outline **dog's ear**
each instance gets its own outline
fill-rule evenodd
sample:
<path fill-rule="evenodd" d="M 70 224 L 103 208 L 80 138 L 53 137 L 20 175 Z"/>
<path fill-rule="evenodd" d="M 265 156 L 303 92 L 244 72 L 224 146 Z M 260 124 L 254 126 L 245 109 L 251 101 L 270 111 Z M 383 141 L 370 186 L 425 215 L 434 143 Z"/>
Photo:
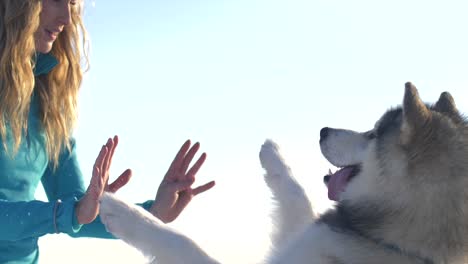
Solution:
<path fill-rule="evenodd" d="M 440 96 L 438 101 L 435 104 L 433 108 L 436 111 L 444 114 L 452 118 L 452 119 L 455 118 L 456 120 L 460 119 L 459 117 L 459 113 L 456 107 L 453 97 L 447 92 L 443 92 Z"/>
<path fill-rule="evenodd" d="M 401 129 L 400 142 L 405 145 L 416 135 L 420 132 L 424 131 L 425 125 L 430 121 L 431 117 L 431 112 L 420 98 L 418 92 L 416 88 L 412 83 L 409 82 L 405 84 L 405 93 L 403 101 L 403 116 Z"/>

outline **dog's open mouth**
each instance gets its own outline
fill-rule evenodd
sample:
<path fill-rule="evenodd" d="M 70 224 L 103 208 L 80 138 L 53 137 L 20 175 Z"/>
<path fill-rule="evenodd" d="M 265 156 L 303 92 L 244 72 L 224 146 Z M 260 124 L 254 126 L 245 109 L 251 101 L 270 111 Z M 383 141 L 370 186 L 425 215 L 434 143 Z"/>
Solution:
<path fill-rule="evenodd" d="M 328 175 L 324 176 L 324 182 L 328 188 L 328 198 L 331 200 L 338 201 L 341 194 L 345 189 L 350 180 L 359 173 L 360 169 L 360 165 L 350 165 L 340 169 L 334 173 L 330 171 Z"/>

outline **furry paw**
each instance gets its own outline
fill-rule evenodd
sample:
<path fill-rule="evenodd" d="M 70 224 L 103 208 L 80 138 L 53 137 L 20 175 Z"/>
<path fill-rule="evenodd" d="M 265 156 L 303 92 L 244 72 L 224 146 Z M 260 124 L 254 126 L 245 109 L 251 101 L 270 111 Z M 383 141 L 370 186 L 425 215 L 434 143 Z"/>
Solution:
<path fill-rule="evenodd" d="M 282 157 L 279 152 L 279 148 L 277 144 L 271 140 L 267 139 L 262 146 L 259 154 L 262 167 L 267 171 L 265 177 L 279 177 L 289 174 L 289 168 Z"/>
<path fill-rule="evenodd" d="M 289 167 L 280 154 L 278 145 L 271 140 L 266 140 L 264 144 L 262 145 L 260 153 L 260 159 L 262 166 L 266 171 L 264 177 L 265 181 L 272 192 L 275 199 L 284 200 L 293 200 L 298 198 L 299 196 L 301 200 L 305 194 L 303 190 L 294 177 Z"/>
<path fill-rule="evenodd" d="M 140 226 L 138 222 L 142 220 L 143 209 L 140 209 L 133 205 L 128 204 L 118 198 L 112 194 L 108 193 L 104 193 L 100 201 L 100 217 L 102 222 L 105 226 L 108 232 L 112 233 L 115 236 L 122 239 L 127 241 L 131 241 L 135 239 L 138 235 L 139 228 L 135 228 L 135 226 Z"/>

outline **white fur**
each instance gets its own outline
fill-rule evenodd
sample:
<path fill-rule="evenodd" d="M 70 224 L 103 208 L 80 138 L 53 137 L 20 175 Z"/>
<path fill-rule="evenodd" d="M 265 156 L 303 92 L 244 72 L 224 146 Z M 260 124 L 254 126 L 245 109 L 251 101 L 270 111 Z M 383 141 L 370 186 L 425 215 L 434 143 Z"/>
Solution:
<path fill-rule="evenodd" d="M 114 194 L 106 193 L 101 197 L 100 212 L 101 221 L 105 224 L 108 231 L 129 244 L 142 251 L 142 253 L 154 259 L 151 263 L 166 264 L 179 264 L 183 263 L 204 264 L 212 264 L 219 263 L 207 255 L 191 240 L 187 237 L 173 230 L 146 211 L 139 207 L 125 202 L 119 199 Z"/>
<path fill-rule="evenodd" d="M 277 205 L 273 214 L 274 231 L 272 235 L 272 250 L 265 259 L 264 263 L 277 264 L 331 264 L 340 263 L 344 259 L 349 261 L 345 264 L 377 263 L 385 263 L 414 264 L 405 257 L 387 252 L 372 243 L 359 242 L 354 238 L 333 230 L 325 224 L 318 224 L 313 221 L 317 218 L 303 189 L 294 178 L 290 169 L 281 156 L 277 145 L 272 140 L 268 140 L 261 146 L 260 157 L 261 164 L 266 172 L 264 178 L 273 195 L 273 199 Z M 154 264 L 210 264 L 219 263 L 202 250 L 196 243 L 186 236 L 164 224 L 143 209 L 119 199 L 111 194 L 105 194 L 101 201 L 101 219 L 110 232 L 154 259 Z M 327 148 L 321 149 L 330 156 L 332 160 L 340 160 L 345 163 L 347 158 L 354 160 L 358 157 L 365 159 L 371 159 L 362 148 L 363 138 L 361 134 L 345 131 L 341 131 L 337 137 L 331 137 Z M 366 176 L 351 183 L 355 188 L 350 187 L 343 195 L 352 196 L 358 186 L 366 186 L 375 180 Z M 344 142 L 341 137 L 346 138 L 346 146 L 339 151 L 332 150 Z M 381 262 L 382 256 L 386 257 L 385 262 Z M 351 155 L 341 153 L 356 153 Z M 368 168 L 373 170 L 378 168 Z"/>
<path fill-rule="evenodd" d="M 109 193 L 105 193 L 101 199 L 100 216 L 108 231 L 141 251 L 146 255 L 155 259 L 153 263 L 164 264 L 188 263 L 197 264 L 209 264 L 220 263 L 210 257 L 189 238 L 170 228 L 141 208 L 128 203 Z M 272 250 L 273 255 L 279 252 L 314 220 L 314 214 L 310 203 L 303 189 L 292 176 L 290 169 L 279 154 L 278 147 L 273 141 L 267 140 L 261 149 L 260 154 L 261 163 L 266 172 L 264 179 L 272 192 L 274 200 L 278 205 L 273 217 L 275 228 L 272 236 L 274 248 Z"/>

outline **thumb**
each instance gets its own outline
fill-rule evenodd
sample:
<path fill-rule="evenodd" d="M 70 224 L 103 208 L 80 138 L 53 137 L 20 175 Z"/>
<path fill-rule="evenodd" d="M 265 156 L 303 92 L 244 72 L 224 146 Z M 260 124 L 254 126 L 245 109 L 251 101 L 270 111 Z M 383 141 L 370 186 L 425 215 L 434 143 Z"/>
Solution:
<path fill-rule="evenodd" d="M 107 186 L 106 191 L 113 193 L 117 192 L 120 188 L 126 185 L 130 180 L 132 176 L 132 171 L 129 169 L 127 169 L 113 182 Z"/>

